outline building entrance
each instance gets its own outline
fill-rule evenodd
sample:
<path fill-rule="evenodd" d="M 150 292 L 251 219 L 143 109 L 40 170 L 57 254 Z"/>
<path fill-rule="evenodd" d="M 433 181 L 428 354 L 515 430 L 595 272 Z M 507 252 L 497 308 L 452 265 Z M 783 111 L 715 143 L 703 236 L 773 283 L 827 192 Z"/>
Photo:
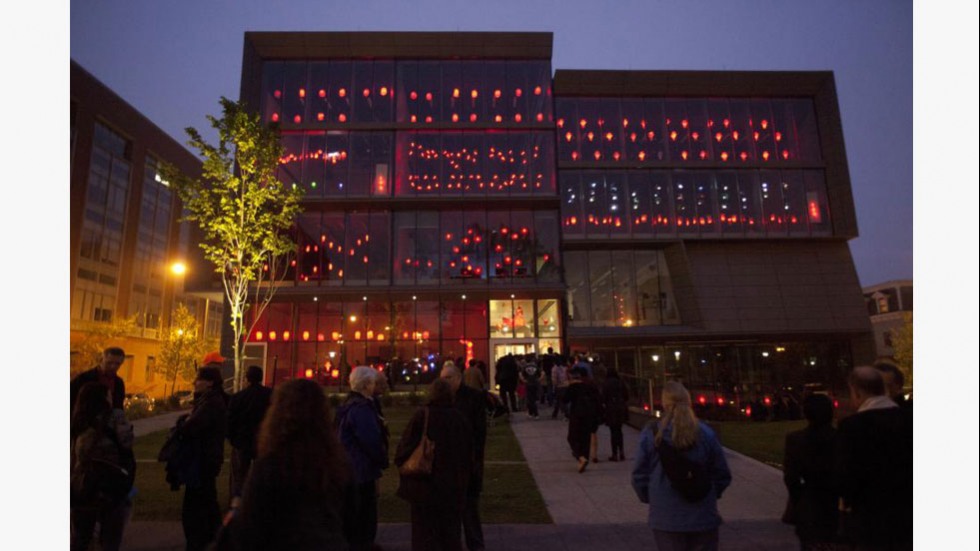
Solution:
<path fill-rule="evenodd" d="M 489 377 L 490 376 L 488 383 L 491 389 L 495 389 L 496 364 L 499 359 L 509 354 L 513 354 L 517 356 L 533 353 L 537 353 L 537 339 L 490 339 L 491 360 Z"/>

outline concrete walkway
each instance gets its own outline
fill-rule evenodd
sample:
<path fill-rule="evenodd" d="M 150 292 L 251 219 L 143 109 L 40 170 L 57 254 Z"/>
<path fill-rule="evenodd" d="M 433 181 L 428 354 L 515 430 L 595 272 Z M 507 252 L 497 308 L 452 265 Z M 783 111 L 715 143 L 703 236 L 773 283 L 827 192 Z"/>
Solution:
<path fill-rule="evenodd" d="M 484 525 L 487 549 L 505 551 L 651 551 L 657 549 L 646 523 L 647 508 L 638 501 L 630 485 L 630 473 L 639 436 L 636 429 L 624 427 L 627 462 L 608 462 L 610 452 L 608 427 L 601 427 L 599 433 L 599 464 L 590 464 L 585 473 L 579 474 L 566 440 L 567 423 L 543 417 L 533 421 L 520 414 L 513 416 L 512 426 L 554 523 L 545 525 Z M 786 499 L 781 471 L 726 449 L 726 455 L 734 480 L 718 505 L 724 521 L 720 531 L 720 549 L 736 551 L 774 551 L 799 549 L 791 527 L 779 522 Z M 183 533 L 179 522 L 142 522 L 132 522 L 126 531 L 122 549 L 138 551 L 175 551 L 183 549 Z M 410 527 L 406 524 L 382 524 L 376 541 L 387 551 L 409 551 Z M 136 435 L 169 428 L 180 414 L 167 414 L 134 422 Z"/>

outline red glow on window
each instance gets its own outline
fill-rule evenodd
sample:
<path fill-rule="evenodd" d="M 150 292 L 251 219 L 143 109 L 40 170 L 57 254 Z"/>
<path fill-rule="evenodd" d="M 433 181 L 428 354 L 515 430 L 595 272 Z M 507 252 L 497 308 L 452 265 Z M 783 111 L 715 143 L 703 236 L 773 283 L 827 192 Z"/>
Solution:
<path fill-rule="evenodd" d="M 534 95 L 540 95 L 542 91 L 542 89 L 540 86 L 536 86 L 534 89 Z"/>
<path fill-rule="evenodd" d="M 278 122 L 279 120 L 279 114 L 277 113 L 273 113 L 271 116 L 271 120 L 274 122 Z"/>
<path fill-rule="evenodd" d="M 775 137 L 775 141 L 779 142 L 782 138 L 782 136 L 781 132 L 775 132 L 774 137 Z"/>
<path fill-rule="evenodd" d="M 433 120 L 431 116 L 426 116 L 425 121 L 425 123 L 432 123 Z"/>
<path fill-rule="evenodd" d="M 410 99 L 414 101 L 415 100 L 417 100 L 418 96 L 417 92 L 415 91 L 411 91 L 409 95 Z"/>
<path fill-rule="evenodd" d="M 730 155 L 726 152 L 722 152 L 720 155 L 721 160 L 723 161 L 727 161 L 729 156 Z"/>
<path fill-rule="evenodd" d="M 460 91 L 458 88 L 454 88 L 452 92 L 452 97 L 455 98 L 459 98 L 460 96 Z M 428 100 L 428 95 L 427 98 Z"/>
<path fill-rule="evenodd" d="M 608 131 L 605 135 L 605 137 L 607 140 L 608 141 L 612 141 L 613 137 L 613 133 L 609 132 Z"/>
<path fill-rule="evenodd" d="M 716 401 L 717 405 L 719 406 L 723 406 L 724 404 L 724 400 L 722 397 L 718 397 Z"/>
<path fill-rule="evenodd" d="M 586 136 L 589 141 L 593 141 L 594 139 L 594 133 L 592 132 L 588 132 Z"/>
<path fill-rule="evenodd" d="M 768 161 L 770 156 L 770 153 L 767 151 L 763 151 L 762 156 L 762 157 L 764 161 Z"/>
<path fill-rule="evenodd" d="M 498 123 L 502 122 L 502 116 L 498 114 L 494 117 L 494 121 Z"/>
<path fill-rule="evenodd" d="M 473 89 L 470 94 L 472 99 L 474 99 L 478 98 L 478 91 L 475 89 Z"/>
<path fill-rule="evenodd" d="M 286 341 L 290 340 L 291 335 L 290 331 L 284 331 L 282 337 L 283 335 L 283 340 Z"/>
<path fill-rule="evenodd" d="M 325 117 L 324 113 L 320 112 L 317 115 L 317 119 L 318 121 L 322 121 L 326 118 Z"/>
<path fill-rule="evenodd" d="M 415 115 L 411 115 L 410 118 L 410 122 L 412 123 L 416 123 L 417 121 L 417 116 Z"/>
<path fill-rule="evenodd" d="M 514 93 L 516 97 L 521 97 L 523 92 L 521 88 L 517 88 Z"/>
<path fill-rule="evenodd" d="M 621 154 L 617 151 L 613 153 L 613 156 L 614 160 L 619 161 L 621 157 Z"/>
<path fill-rule="evenodd" d="M 676 141 L 677 136 L 677 132 L 675 131 L 671 131 L 669 136 L 672 141 Z"/>
<path fill-rule="evenodd" d="M 687 129 L 689 124 L 689 122 L 687 119 L 683 119 L 681 122 L 681 124 L 682 128 Z"/>
<path fill-rule="evenodd" d="M 706 397 L 702 395 L 698 396 L 698 401 L 701 405 L 705 405 L 706 403 Z"/>
<path fill-rule="evenodd" d="M 309 379 L 313 378 L 314 374 L 314 370 L 308 367 L 305 371 L 305 376 L 308 380 Z"/>
<path fill-rule="evenodd" d="M 451 117 L 452 122 L 457 122 L 459 121 L 459 117 L 458 114 L 454 113 L 453 113 Z"/>
<path fill-rule="evenodd" d="M 706 151 L 702 150 L 701 152 L 700 150 L 699 157 L 702 161 L 703 160 L 707 158 L 707 154 Z"/>
<path fill-rule="evenodd" d="M 771 399 L 769 396 L 765 396 L 763 401 L 766 406 L 770 406 L 771 404 Z"/>
<path fill-rule="evenodd" d="M 497 90 L 494 90 L 493 95 L 495 99 L 499 99 L 501 96 L 501 92 L 499 89 L 495 89 Z"/>
<path fill-rule="evenodd" d="M 647 137 L 649 141 L 653 141 L 655 136 L 654 132 L 653 131 L 649 131 L 647 134 Z"/>
<path fill-rule="evenodd" d="M 258 340 L 262 340 L 264 335 L 262 331 L 256 331 L 255 334 L 255 339 Z"/>
<path fill-rule="evenodd" d="M 564 126 L 564 120 L 563 118 L 559 118 L 556 123 L 558 128 L 563 128 Z"/>
<path fill-rule="evenodd" d="M 345 114 L 341 113 L 338 117 L 338 121 L 342 123 L 346 122 L 347 118 Z"/>
<path fill-rule="evenodd" d="M 640 151 L 638 154 L 638 158 L 642 161 L 645 160 L 646 154 L 644 151 Z"/>
<path fill-rule="evenodd" d="M 740 153 L 739 157 L 743 162 L 746 161 L 748 156 L 746 152 L 745 153 L 744 151 Z"/>
<path fill-rule="evenodd" d="M 277 89 L 278 90 L 274 90 L 273 93 L 274 98 L 278 99 L 281 98 L 281 91 Z"/>
<path fill-rule="evenodd" d="M 301 98 L 305 98 L 306 94 L 306 92 L 304 88 L 300 88 L 298 91 L 298 96 Z"/>
<path fill-rule="evenodd" d="M 277 340 L 277 333 L 274 331 L 269 331 L 268 337 L 270 341 L 274 341 Z"/>
<path fill-rule="evenodd" d="M 787 159 L 788 160 L 790 156 L 790 154 L 788 150 L 784 150 L 782 153 L 783 159 Z"/>
<path fill-rule="evenodd" d="M 717 142 L 721 142 L 723 138 L 723 134 L 721 132 L 717 132 L 715 135 L 715 138 Z"/>
<path fill-rule="evenodd" d="M 739 133 L 736 129 L 736 131 L 733 131 L 732 134 L 733 140 L 737 141 L 739 138 Z"/>
<path fill-rule="evenodd" d="M 596 160 L 596 161 L 600 160 L 602 155 L 600 151 L 596 150 L 594 153 L 594 157 Z"/>
<path fill-rule="evenodd" d="M 726 118 L 726 119 L 723 120 L 723 125 L 726 129 L 727 128 L 730 126 L 730 120 Z"/>
<path fill-rule="evenodd" d="M 297 124 L 299 124 L 300 123 L 302 119 L 300 115 L 295 115 L 293 119 L 293 122 Z"/>
<path fill-rule="evenodd" d="M 682 151 L 681 154 L 681 156 L 683 160 L 687 160 L 688 158 L 688 152 L 686 151 Z"/>
<path fill-rule="evenodd" d="M 339 370 L 337 369 L 333 369 L 331 372 L 331 377 L 335 379 L 339 378 L 340 374 Z"/>
<path fill-rule="evenodd" d="M 693 132 L 692 135 L 691 135 L 694 140 L 699 140 L 699 133 L 697 132 Z"/>
<path fill-rule="evenodd" d="M 514 117 L 515 122 L 519 123 L 522 122 L 522 115 L 518 113 L 519 114 L 515 114 Z"/>
<path fill-rule="evenodd" d="M 768 125 L 768 121 L 765 119 L 763 119 L 760 124 L 760 125 L 763 130 L 767 129 Z"/>
<path fill-rule="evenodd" d="M 303 331 L 302 334 L 302 339 L 305 341 L 309 340 L 310 336 L 310 335 L 309 331 Z"/>
<path fill-rule="evenodd" d="M 579 156 L 577 151 L 573 151 L 571 154 L 571 158 L 574 160 L 577 160 Z"/>
<path fill-rule="evenodd" d="M 425 95 L 425 100 L 431 102 L 433 99 L 433 95 L 431 92 L 427 92 Z"/>
<path fill-rule="evenodd" d="M 822 223 L 822 218 L 820 209 L 819 205 L 816 200 L 812 200 L 808 202 L 808 210 L 811 222 L 818 223 Z"/>
<path fill-rule="evenodd" d="M 347 93 L 345 88 L 340 88 L 338 91 L 338 96 L 341 98 L 347 97 L 346 96 Z"/>
<path fill-rule="evenodd" d="M 317 336 L 317 340 L 318 342 L 322 342 L 325 341 L 325 337 L 323 333 L 318 333 Z"/>
<path fill-rule="evenodd" d="M 751 416 L 752 412 L 752 410 L 751 406 L 747 406 L 745 409 L 745 414 L 747 417 Z"/>
<path fill-rule="evenodd" d="M 380 90 L 379 92 L 382 97 L 383 97 L 387 96 L 388 92 L 388 88 L 383 86 Z"/>
<path fill-rule="evenodd" d="M 587 120 L 585 119 L 581 119 L 579 122 L 580 127 L 584 129 L 587 125 Z"/>
<path fill-rule="evenodd" d="M 470 123 L 471 122 L 476 122 L 477 120 L 477 114 L 474 113 L 469 116 Z"/>
<path fill-rule="evenodd" d="M 368 98 L 369 97 L 371 93 L 370 89 L 366 88 L 362 91 L 363 96 L 366 98 Z"/>

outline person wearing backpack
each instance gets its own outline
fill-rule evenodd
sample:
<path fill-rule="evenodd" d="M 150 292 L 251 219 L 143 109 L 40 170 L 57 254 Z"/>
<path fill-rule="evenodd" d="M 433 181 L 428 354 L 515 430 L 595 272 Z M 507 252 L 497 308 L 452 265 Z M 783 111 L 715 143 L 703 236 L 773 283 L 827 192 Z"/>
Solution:
<path fill-rule="evenodd" d="M 130 494 L 133 486 L 136 465 L 132 447 L 132 426 L 125 421 L 121 410 L 112 410 L 110 389 L 98 382 L 89 382 L 80 387 L 70 423 L 71 447 L 70 493 L 71 549 L 87 550 L 94 536 L 96 523 L 99 527 L 100 548 L 107 551 L 119 550 L 123 533 L 131 508 Z"/>
<path fill-rule="evenodd" d="M 650 422 L 641 433 L 638 453 L 632 472 L 632 486 L 640 501 L 649 505 L 648 524 L 653 531 L 657 546 L 661 551 L 686 550 L 718 550 L 718 529 L 722 521 L 716 502 L 731 482 L 731 475 L 720 444 L 713 431 L 695 417 L 689 392 L 680 382 L 670 381 L 665 384 L 662 396 L 665 417 L 658 423 Z"/>

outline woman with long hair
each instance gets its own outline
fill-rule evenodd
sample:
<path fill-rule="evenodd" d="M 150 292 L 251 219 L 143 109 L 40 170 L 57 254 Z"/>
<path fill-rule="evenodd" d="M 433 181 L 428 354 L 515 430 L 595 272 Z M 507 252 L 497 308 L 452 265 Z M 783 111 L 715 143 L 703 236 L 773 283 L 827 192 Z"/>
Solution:
<path fill-rule="evenodd" d="M 351 475 L 348 461 L 334 429 L 329 404 L 320 386 L 307 379 L 294 379 L 278 385 L 259 430 L 257 455 L 245 483 L 240 509 L 232 523 L 232 532 L 238 548 L 246 550 L 296 549 L 348 549 L 342 527 Z"/>
<path fill-rule="evenodd" d="M 648 524 L 652 528 L 658 549 L 662 551 L 683 550 L 718 550 L 718 528 L 722 521 L 717 508 L 717 500 L 731 482 L 731 475 L 721 447 L 713 431 L 695 417 L 689 392 L 680 382 L 669 381 L 665 384 L 662 394 L 664 417 L 659 423 L 650 422 L 641 433 L 638 455 L 632 473 L 632 485 L 640 501 L 649 504 Z M 694 494 L 687 491 L 687 486 L 674 478 L 675 465 L 694 475 L 691 479 L 704 481 L 705 492 Z"/>
<path fill-rule="evenodd" d="M 135 464 L 130 442 L 123 442 L 114 425 L 110 389 L 98 382 L 91 382 L 83 385 L 80 389 L 70 421 L 71 451 L 70 492 L 71 549 L 87 549 L 93 537 L 96 523 L 100 525 L 100 543 L 103 550 L 118 550 L 130 508 L 129 495 L 135 474 Z"/>
<path fill-rule="evenodd" d="M 427 405 L 417 410 L 407 425 L 396 450 L 395 463 L 400 467 L 407 461 L 421 441 L 424 431 L 435 446 L 431 472 L 429 476 L 401 475 L 397 496 L 409 502 L 411 507 L 412 551 L 457 551 L 462 549 L 461 513 L 465 505 L 467 486 L 473 469 L 474 451 L 472 430 L 463 414 L 454 407 L 454 395 L 451 384 L 445 379 L 439 378 L 434 380 L 431 386 Z"/>

